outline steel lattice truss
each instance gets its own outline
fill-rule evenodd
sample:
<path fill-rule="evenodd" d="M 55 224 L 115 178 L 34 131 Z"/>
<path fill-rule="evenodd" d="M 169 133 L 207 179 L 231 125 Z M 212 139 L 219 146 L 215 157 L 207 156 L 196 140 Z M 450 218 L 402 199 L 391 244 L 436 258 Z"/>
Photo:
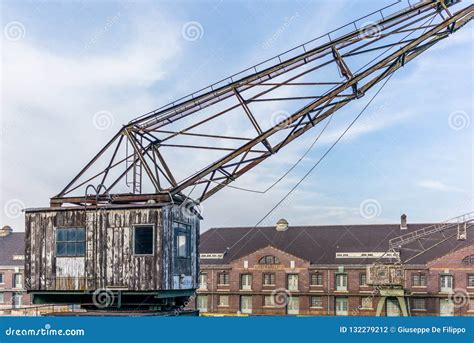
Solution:
<path fill-rule="evenodd" d="M 363 17 L 340 28 L 230 77 L 130 122 L 119 131 L 60 193 L 51 199 L 51 206 L 60 206 L 65 203 L 80 204 L 104 202 L 127 203 L 144 202 L 152 199 L 159 202 L 182 199 L 190 193 L 198 201 L 203 201 L 268 158 L 351 102 L 361 98 L 373 87 L 435 44 L 448 37 L 473 18 L 474 5 L 464 6 L 456 1 L 439 1 L 422 1 L 415 4 L 396 3 Z M 92 184 L 95 191 L 94 196 L 87 195 Z"/>

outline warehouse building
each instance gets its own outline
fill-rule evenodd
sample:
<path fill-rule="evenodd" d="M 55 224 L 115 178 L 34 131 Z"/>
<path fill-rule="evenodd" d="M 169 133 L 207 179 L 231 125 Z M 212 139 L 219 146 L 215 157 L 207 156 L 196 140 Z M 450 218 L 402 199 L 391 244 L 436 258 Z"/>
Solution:
<path fill-rule="evenodd" d="M 7 314 L 14 310 L 30 304 L 30 297 L 26 292 L 25 288 L 24 269 L 24 249 L 25 245 L 24 240 L 24 232 L 13 232 L 12 228 L 8 226 L 4 226 L 0 231 L 0 314 Z"/>
<path fill-rule="evenodd" d="M 200 287 L 193 305 L 205 315 L 375 315 L 380 293 L 367 283 L 367 267 L 377 261 L 387 261 L 395 257 L 387 253 L 389 239 L 423 228 L 430 224 L 406 224 L 406 216 L 402 216 L 402 224 L 386 225 L 292 226 L 282 219 L 276 227 L 251 228 L 247 227 L 221 228 L 210 229 L 201 235 L 200 250 Z M 401 261 L 412 259 L 404 267 L 403 283 L 409 315 L 416 316 L 432 315 L 453 316 L 463 316 L 474 315 L 474 240 L 472 235 L 466 237 L 453 237 L 418 255 L 406 251 L 400 252 Z M 397 316 L 402 314 L 400 303 L 395 297 L 387 297 L 380 315 Z"/>

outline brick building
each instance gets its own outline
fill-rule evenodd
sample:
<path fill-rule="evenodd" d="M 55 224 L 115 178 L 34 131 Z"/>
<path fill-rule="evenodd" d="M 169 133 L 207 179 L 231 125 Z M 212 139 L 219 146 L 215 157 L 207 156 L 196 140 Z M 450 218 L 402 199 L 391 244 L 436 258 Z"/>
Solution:
<path fill-rule="evenodd" d="M 22 307 L 30 304 L 30 296 L 26 293 L 24 275 L 24 250 L 25 246 L 24 237 L 24 232 L 13 232 L 10 226 L 5 226 L 0 231 L 0 314 L 7 312 L 10 310 Z"/>
<path fill-rule="evenodd" d="M 373 287 L 367 285 L 367 267 L 379 258 L 383 260 L 391 256 L 383 255 L 388 249 L 388 239 L 425 227 L 429 224 L 387 225 L 368 225 L 289 227 L 283 224 L 276 227 L 248 228 L 213 228 L 201 234 L 200 253 L 201 272 L 200 287 L 193 305 L 203 313 L 214 314 L 284 315 L 375 315 L 379 298 Z M 404 287 L 407 293 L 408 309 L 411 315 L 474 315 L 474 240 L 471 233 L 466 240 L 459 240 L 455 237 L 418 256 L 409 253 L 401 254 L 402 261 L 412 257 L 404 270 Z M 388 297 L 381 315 L 395 316 L 402 314 L 398 299 Z"/>

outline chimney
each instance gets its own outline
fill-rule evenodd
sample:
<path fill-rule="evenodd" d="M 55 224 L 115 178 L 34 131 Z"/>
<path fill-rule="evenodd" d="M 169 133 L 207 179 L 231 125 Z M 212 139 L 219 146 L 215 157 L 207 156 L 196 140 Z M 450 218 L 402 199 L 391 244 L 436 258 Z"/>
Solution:
<path fill-rule="evenodd" d="M 400 229 L 402 230 L 406 230 L 407 228 L 407 216 L 406 214 L 402 214 L 401 216 L 401 220 Z"/>
<path fill-rule="evenodd" d="M 10 226 L 5 226 L 0 229 L 0 237 L 5 237 L 11 234 L 13 230 Z"/>
<path fill-rule="evenodd" d="M 285 231 L 289 228 L 288 227 L 289 224 L 287 220 L 282 218 L 283 219 L 278 220 L 278 222 L 276 224 L 276 230 L 279 231 Z"/>

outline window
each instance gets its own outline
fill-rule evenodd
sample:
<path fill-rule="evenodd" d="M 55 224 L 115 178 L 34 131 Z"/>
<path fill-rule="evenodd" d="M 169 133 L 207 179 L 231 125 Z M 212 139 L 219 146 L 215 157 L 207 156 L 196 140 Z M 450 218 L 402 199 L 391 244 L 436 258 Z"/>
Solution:
<path fill-rule="evenodd" d="M 199 278 L 199 289 L 205 290 L 206 288 L 207 290 L 207 273 L 200 273 Z"/>
<path fill-rule="evenodd" d="M 154 242 L 153 244 L 154 238 L 154 227 L 151 225 L 141 225 L 133 227 L 134 233 L 133 235 L 134 239 L 134 255 L 153 255 L 154 247 Z"/>
<path fill-rule="evenodd" d="M 197 309 L 201 312 L 207 312 L 208 300 L 208 299 L 207 295 L 198 295 L 197 298 L 197 306 L 196 304 Z"/>
<path fill-rule="evenodd" d="M 425 310 L 426 308 L 426 299 L 424 298 L 413 298 L 412 301 L 412 309 L 415 310 Z"/>
<path fill-rule="evenodd" d="M 323 274 L 321 273 L 315 273 L 311 274 L 311 285 L 314 286 L 322 286 L 323 284 Z"/>
<path fill-rule="evenodd" d="M 469 274 L 467 277 L 467 287 L 474 287 L 474 274 Z"/>
<path fill-rule="evenodd" d="M 299 313 L 299 297 L 293 296 L 288 299 L 287 312 L 290 315 L 298 315 Z"/>
<path fill-rule="evenodd" d="M 336 290 L 341 291 L 346 291 L 347 289 L 347 275 L 345 274 L 336 274 Z"/>
<path fill-rule="evenodd" d="M 4 293 L 2 292 L 0 292 L 0 304 L 3 304 L 5 299 L 4 298 Z"/>
<path fill-rule="evenodd" d="M 259 264 L 279 264 L 280 262 L 278 258 L 274 256 L 270 255 L 268 255 L 263 257 L 259 260 Z"/>
<path fill-rule="evenodd" d="M 372 297 L 363 297 L 361 300 L 361 307 L 365 309 L 372 309 L 373 307 L 373 301 Z"/>
<path fill-rule="evenodd" d="M 463 258 L 462 263 L 465 265 L 474 265 L 474 254 L 469 256 L 467 256 Z"/>
<path fill-rule="evenodd" d="M 474 298 L 471 298 L 469 301 L 469 309 L 470 311 L 474 311 Z"/>
<path fill-rule="evenodd" d="M 85 228 L 56 228 L 56 256 L 61 257 L 71 257 L 84 256 L 85 250 Z"/>
<path fill-rule="evenodd" d="M 16 273 L 15 275 L 14 273 L 13 284 L 13 288 L 23 288 L 23 275 L 20 273 Z"/>
<path fill-rule="evenodd" d="M 348 298 L 346 297 L 336 297 L 335 301 L 336 315 L 348 315 Z"/>
<path fill-rule="evenodd" d="M 191 273 L 191 226 L 189 225 L 178 222 L 173 222 L 174 234 L 174 272 L 176 276 L 181 274 L 190 275 Z"/>
<path fill-rule="evenodd" d="M 263 275 L 263 284 L 266 285 L 275 285 L 275 274 L 271 273 L 266 273 L 264 274 Z"/>
<path fill-rule="evenodd" d="M 416 273 L 412 274 L 412 286 L 426 286 L 426 275 L 423 273 Z"/>
<path fill-rule="evenodd" d="M 21 293 L 15 293 L 13 296 L 13 308 L 17 308 L 21 307 L 22 303 L 22 297 Z"/>
<path fill-rule="evenodd" d="M 440 287 L 442 292 L 451 292 L 453 287 L 453 276 L 451 275 L 441 275 L 440 278 Z"/>
<path fill-rule="evenodd" d="M 361 286 L 365 286 L 367 285 L 366 281 L 367 281 L 366 277 L 366 273 L 360 273 L 359 281 Z"/>
<path fill-rule="evenodd" d="M 311 307 L 318 308 L 322 308 L 323 306 L 322 297 L 320 296 L 312 296 L 311 299 Z"/>
<path fill-rule="evenodd" d="M 218 285 L 229 285 L 230 283 L 229 279 L 230 281 L 229 273 L 225 272 L 223 272 L 218 274 Z"/>
<path fill-rule="evenodd" d="M 220 295 L 219 297 L 219 301 L 218 306 L 229 306 L 229 296 L 227 295 Z"/>
<path fill-rule="evenodd" d="M 251 290 L 252 286 L 252 275 L 250 274 L 241 274 L 241 289 L 244 290 Z"/>
<path fill-rule="evenodd" d="M 4 274 L 2 273 L 0 273 L 0 284 L 4 284 Z"/>
<path fill-rule="evenodd" d="M 287 276 L 288 290 L 291 291 L 298 291 L 298 279 L 299 279 L 297 274 L 290 274 Z"/>
<path fill-rule="evenodd" d="M 241 313 L 246 314 L 251 314 L 252 312 L 252 296 L 241 296 L 240 309 Z"/>
<path fill-rule="evenodd" d="M 274 297 L 273 295 L 268 295 L 264 296 L 264 306 L 268 307 L 272 307 L 275 306 Z"/>

